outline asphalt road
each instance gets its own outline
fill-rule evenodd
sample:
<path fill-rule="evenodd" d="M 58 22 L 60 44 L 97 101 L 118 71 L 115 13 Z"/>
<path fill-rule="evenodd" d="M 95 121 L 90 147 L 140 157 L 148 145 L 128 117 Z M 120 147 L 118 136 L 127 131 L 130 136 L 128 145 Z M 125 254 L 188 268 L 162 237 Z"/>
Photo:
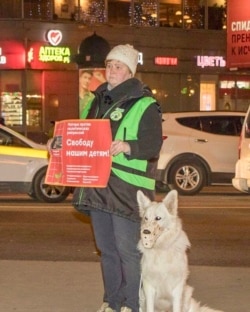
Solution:
<path fill-rule="evenodd" d="M 99 261 L 99 256 L 95 246 L 89 218 L 75 211 L 71 204 L 70 198 L 62 204 L 49 204 L 38 203 L 28 197 L 19 195 L 15 196 L 0 196 L 0 260 L 38 260 L 61 261 Z M 250 208 L 248 196 L 231 190 L 224 191 L 213 189 L 191 197 L 179 197 L 179 214 L 182 220 L 184 229 L 188 235 L 192 245 L 189 255 L 189 264 L 194 265 L 225 266 L 242 266 L 249 267 L 250 261 Z M 158 194 L 159 201 L 165 194 Z"/>

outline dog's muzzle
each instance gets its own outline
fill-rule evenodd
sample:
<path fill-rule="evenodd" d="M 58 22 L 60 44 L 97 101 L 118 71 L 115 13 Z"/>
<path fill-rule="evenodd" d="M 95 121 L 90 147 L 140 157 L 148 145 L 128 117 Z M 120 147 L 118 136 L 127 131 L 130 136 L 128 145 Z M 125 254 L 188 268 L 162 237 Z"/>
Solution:
<path fill-rule="evenodd" d="M 142 227 L 141 230 L 141 239 L 142 243 L 145 248 L 152 248 L 154 245 L 156 241 L 163 231 L 163 229 L 156 224 L 153 224 L 149 227 Z"/>

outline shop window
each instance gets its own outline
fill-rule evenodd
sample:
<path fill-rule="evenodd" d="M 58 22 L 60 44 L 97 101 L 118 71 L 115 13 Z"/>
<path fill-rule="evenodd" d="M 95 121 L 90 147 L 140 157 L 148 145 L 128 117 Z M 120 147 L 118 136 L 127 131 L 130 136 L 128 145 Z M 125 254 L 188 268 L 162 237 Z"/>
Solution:
<path fill-rule="evenodd" d="M 134 26 L 158 26 L 158 0 L 135 0 L 131 2 L 130 11 L 130 24 Z"/>
<path fill-rule="evenodd" d="M 203 29 L 204 27 L 204 15 L 205 11 L 204 6 L 204 1 L 194 0 L 183 0 L 183 28 L 188 29 Z"/>
<path fill-rule="evenodd" d="M 87 25 L 92 24 L 100 24 L 106 22 L 106 13 L 105 0 L 54 0 L 54 19 L 69 19 L 73 21 L 78 21 L 82 22 Z"/>
<path fill-rule="evenodd" d="M 22 116 L 23 112 L 22 101 L 22 78 L 21 71 L 1 71 L 0 74 L 1 90 L 0 88 L 1 101 L 0 105 L 2 118 L 4 116 L 6 126 L 18 126 L 22 125 Z"/>
<path fill-rule="evenodd" d="M 199 95 L 199 87 L 197 83 L 198 76 L 189 77 L 188 80 L 186 75 L 173 74 L 147 73 L 138 73 L 135 75 L 147 85 L 149 86 L 160 105 L 163 113 L 167 112 L 186 111 L 199 110 L 199 100 L 197 99 Z"/>
<path fill-rule="evenodd" d="M 219 84 L 219 103 L 221 109 L 246 111 L 250 103 L 249 98 L 250 100 L 250 80 L 249 76 L 232 76 L 234 75 L 222 76 L 221 74 Z"/>
<path fill-rule="evenodd" d="M 226 23 L 226 0 L 146 0 L 134 0 L 129 1 L 109 0 L 108 3 L 107 19 L 110 24 L 129 24 L 133 26 L 157 26 L 178 28 L 191 29 L 223 29 Z"/>
<path fill-rule="evenodd" d="M 54 19 L 68 19 L 73 21 L 76 20 L 81 20 L 81 13 L 85 11 L 86 11 L 87 7 L 89 1 L 77 0 L 55 0 L 54 3 Z"/>
<path fill-rule="evenodd" d="M 21 18 L 22 6 L 22 0 L 1 0 L 0 3 L 0 18 Z"/>
<path fill-rule="evenodd" d="M 201 109 L 199 108 L 200 100 L 200 76 L 198 75 L 180 75 L 180 91 L 181 95 L 180 100 L 180 107 L 181 111 L 195 111 Z"/>
<path fill-rule="evenodd" d="M 18 91 L 14 91 L 14 89 L 18 90 L 18 86 L 17 88 L 8 88 L 11 87 L 7 85 L 5 90 L 11 90 L 9 91 L 2 91 L 1 94 L 1 105 L 2 109 L 1 110 L 1 114 L 5 120 L 5 125 L 8 126 L 21 126 L 22 124 L 22 115 L 23 111 L 22 106 L 22 93 Z"/>
<path fill-rule="evenodd" d="M 216 108 L 216 86 L 215 82 L 202 82 L 200 85 L 200 110 L 203 111 L 208 111 L 215 110 Z"/>
<path fill-rule="evenodd" d="M 212 0 L 208 1 L 208 29 L 221 30 L 226 28 L 226 1 L 224 0 L 220 0 L 214 1 L 216 0 Z"/>
<path fill-rule="evenodd" d="M 27 83 L 26 104 L 26 125 L 27 125 L 29 129 L 41 129 L 42 127 L 42 105 L 41 86 L 42 76 L 41 72 L 27 71 Z"/>
<path fill-rule="evenodd" d="M 51 20 L 53 16 L 53 0 L 38 0 L 40 1 L 34 0 L 23 0 L 24 12 L 24 18 L 31 19 L 38 19 Z"/>
<path fill-rule="evenodd" d="M 216 29 L 218 30 L 225 29 L 226 21 L 226 1 L 224 0 L 182 0 L 180 5 L 181 5 L 179 10 L 174 13 L 178 16 L 178 20 L 175 19 L 175 27 L 180 26 L 185 29 Z"/>
<path fill-rule="evenodd" d="M 41 84 L 41 72 L 28 71 L 25 77 L 21 71 L 2 71 L 0 74 L 1 87 L 0 92 L 1 98 L 0 107 L 1 115 L 5 120 L 5 124 L 10 127 L 18 127 L 20 130 L 24 124 L 26 118 L 26 125 L 31 128 L 41 128 L 42 118 L 42 107 Z M 27 90 L 23 90 L 22 86 L 24 82 L 24 79 L 26 79 Z M 23 97 L 25 97 L 25 102 L 23 98 Z"/>
<path fill-rule="evenodd" d="M 41 99 L 41 95 L 35 94 L 28 94 L 27 97 L 27 103 L 26 118 L 26 122 L 27 126 L 32 127 L 37 127 L 41 128 L 42 106 Z"/>
<path fill-rule="evenodd" d="M 131 14 L 129 14 L 129 12 L 131 9 L 130 3 L 129 1 L 125 2 L 115 1 L 109 1 L 108 4 L 108 22 L 111 24 L 129 25 L 132 23 L 131 20 Z"/>
<path fill-rule="evenodd" d="M 49 20 L 62 19 L 81 22 L 87 25 L 93 25 L 105 23 L 136 26 L 157 26 L 178 28 L 191 29 L 214 29 L 218 30 L 226 28 L 226 0 L 38 0 L 0 0 L 0 18 L 19 18 Z"/>
<path fill-rule="evenodd" d="M 183 28 L 182 11 L 182 5 L 181 0 L 176 0 L 178 1 L 160 1 L 159 6 L 159 20 L 160 26 L 165 27 Z"/>

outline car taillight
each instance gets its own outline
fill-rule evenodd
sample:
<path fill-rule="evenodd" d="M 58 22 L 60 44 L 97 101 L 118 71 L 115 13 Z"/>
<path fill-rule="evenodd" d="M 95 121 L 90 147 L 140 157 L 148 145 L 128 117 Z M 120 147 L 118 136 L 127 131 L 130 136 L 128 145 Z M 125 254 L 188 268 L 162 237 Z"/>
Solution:
<path fill-rule="evenodd" d="M 165 135 L 162 136 L 163 141 L 167 139 L 169 137 Z"/>

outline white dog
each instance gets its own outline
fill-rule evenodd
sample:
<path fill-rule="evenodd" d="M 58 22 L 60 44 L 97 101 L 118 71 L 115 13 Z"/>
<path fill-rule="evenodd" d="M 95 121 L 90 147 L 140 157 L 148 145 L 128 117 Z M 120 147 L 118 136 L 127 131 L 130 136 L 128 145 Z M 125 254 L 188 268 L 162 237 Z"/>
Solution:
<path fill-rule="evenodd" d="M 190 247 L 190 243 L 186 234 L 183 230 L 181 221 L 177 214 L 178 206 L 178 192 L 172 189 L 161 202 L 152 202 L 139 190 L 137 196 L 141 219 L 141 238 L 138 245 L 139 250 L 142 252 L 141 271 L 142 287 L 140 291 L 140 298 L 141 312 L 223 312 L 202 306 L 192 298 L 193 287 L 188 286 L 186 282 L 189 274 L 186 250 Z"/>

